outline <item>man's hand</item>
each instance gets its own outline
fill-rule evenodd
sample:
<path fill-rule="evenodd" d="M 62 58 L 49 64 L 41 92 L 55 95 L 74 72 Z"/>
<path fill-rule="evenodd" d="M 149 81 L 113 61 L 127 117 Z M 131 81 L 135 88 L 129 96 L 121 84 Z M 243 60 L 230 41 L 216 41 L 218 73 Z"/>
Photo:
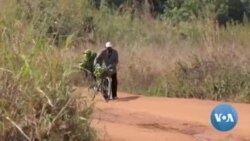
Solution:
<path fill-rule="evenodd" d="M 107 69 L 111 69 L 113 66 L 114 65 L 111 65 L 107 66 Z"/>

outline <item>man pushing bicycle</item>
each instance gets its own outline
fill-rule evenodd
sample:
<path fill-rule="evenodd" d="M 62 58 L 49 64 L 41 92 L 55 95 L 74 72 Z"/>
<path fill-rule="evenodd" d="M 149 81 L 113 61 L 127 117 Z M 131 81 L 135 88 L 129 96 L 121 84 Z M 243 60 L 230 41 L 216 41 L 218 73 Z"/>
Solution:
<path fill-rule="evenodd" d="M 118 52 L 112 46 L 111 42 L 106 42 L 105 46 L 106 47 L 99 52 L 94 61 L 94 66 L 96 66 L 98 64 L 102 66 L 106 66 L 107 68 L 108 69 L 112 71 L 112 72 L 111 76 L 110 76 L 112 80 L 111 85 L 112 99 L 116 99 L 117 97 L 117 87 L 118 83 L 117 78 L 117 68 L 116 68 L 119 61 L 118 56 Z"/>

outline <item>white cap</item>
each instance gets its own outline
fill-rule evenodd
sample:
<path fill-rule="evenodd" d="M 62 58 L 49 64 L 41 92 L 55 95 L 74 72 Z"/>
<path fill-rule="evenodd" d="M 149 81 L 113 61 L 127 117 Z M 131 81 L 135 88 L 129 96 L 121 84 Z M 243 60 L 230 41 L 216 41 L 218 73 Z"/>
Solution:
<path fill-rule="evenodd" d="M 112 46 L 111 42 L 106 42 L 105 46 L 106 48 L 111 47 L 112 47 Z"/>

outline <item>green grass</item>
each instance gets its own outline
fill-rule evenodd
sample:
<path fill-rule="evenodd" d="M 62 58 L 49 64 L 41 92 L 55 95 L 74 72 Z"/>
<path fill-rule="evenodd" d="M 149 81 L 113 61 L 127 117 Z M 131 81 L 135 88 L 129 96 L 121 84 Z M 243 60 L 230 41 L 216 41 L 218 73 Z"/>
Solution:
<path fill-rule="evenodd" d="M 85 104 L 85 99 L 81 99 L 81 93 L 76 93 L 73 88 L 73 84 L 71 78 L 74 63 L 64 54 L 66 50 L 61 50 L 44 47 L 43 49 L 33 48 L 27 48 L 23 46 L 18 46 L 22 48 L 18 51 L 14 51 L 15 48 L 1 45 L 1 49 L 0 66 L 1 66 L 0 75 L 1 80 L 0 83 L 1 87 L 0 88 L 1 93 L 0 98 L 1 103 L 0 106 L 1 115 L 0 130 L 1 130 L 0 137 L 4 140 L 25 140 L 25 138 L 31 140 L 62 140 L 67 137 L 71 140 L 94 140 L 95 138 L 94 130 L 90 126 L 89 117 L 93 108 Z"/>
<path fill-rule="evenodd" d="M 27 19 L 25 11 L 25 6 L 13 0 L 9 1 L 4 1 L 6 7 L 2 7 L 0 11 L 0 31 L 1 35 L 0 42 L 0 126 L 0 138 L 4 141 L 15 140 L 24 141 L 28 140 L 33 141 L 45 141 L 43 140 L 54 141 L 68 140 L 77 141 L 87 141 L 96 140 L 96 135 L 95 130 L 90 127 L 90 116 L 93 109 L 92 105 L 88 105 L 86 100 L 81 96 L 81 92 L 77 92 L 73 84 L 72 75 L 75 71 L 76 61 L 74 56 L 69 53 L 71 50 L 65 47 L 57 48 L 45 38 L 47 25 L 46 16 L 40 15 L 41 10 L 29 14 L 36 14 L 31 19 Z M 68 39 L 64 46 L 70 45 L 71 39 Z M 35 4 L 39 1 L 34 1 Z"/>

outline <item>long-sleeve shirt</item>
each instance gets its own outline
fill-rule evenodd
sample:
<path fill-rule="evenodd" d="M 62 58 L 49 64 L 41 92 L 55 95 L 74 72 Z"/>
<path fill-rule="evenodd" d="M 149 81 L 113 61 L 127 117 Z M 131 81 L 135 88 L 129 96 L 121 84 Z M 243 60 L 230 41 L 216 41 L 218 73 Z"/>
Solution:
<path fill-rule="evenodd" d="M 104 49 L 99 53 L 95 59 L 94 64 L 97 64 L 104 65 L 111 68 L 115 73 L 117 70 L 117 68 L 116 67 L 119 61 L 118 57 L 118 53 L 115 49 L 111 48 L 106 48 Z"/>

